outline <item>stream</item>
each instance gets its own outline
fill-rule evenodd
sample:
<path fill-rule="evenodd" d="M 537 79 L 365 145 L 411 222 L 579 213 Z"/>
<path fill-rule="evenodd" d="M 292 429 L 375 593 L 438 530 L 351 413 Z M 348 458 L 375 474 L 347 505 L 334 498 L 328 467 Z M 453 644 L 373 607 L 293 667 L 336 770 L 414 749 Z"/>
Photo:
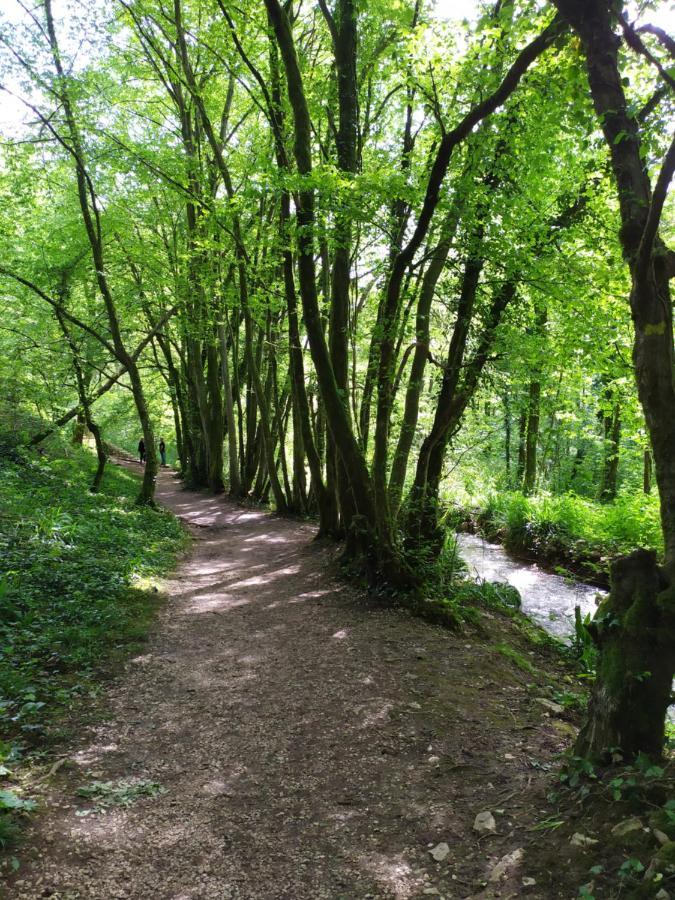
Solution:
<path fill-rule="evenodd" d="M 518 590 L 522 599 L 522 610 L 538 624 L 558 638 L 569 639 L 574 633 L 574 606 L 580 606 L 582 617 L 589 613 L 593 615 L 596 609 L 596 597 L 605 593 L 592 586 L 577 582 L 573 582 L 561 576 L 544 571 L 536 565 L 511 558 L 500 545 L 490 543 L 478 535 L 459 533 L 457 537 L 460 553 L 467 564 L 471 575 L 480 580 L 500 582 L 507 582 Z"/>
<path fill-rule="evenodd" d="M 561 576 L 546 572 L 533 563 L 528 563 L 511 558 L 501 546 L 487 541 L 478 535 L 458 533 L 456 537 L 461 556 L 469 567 L 469 574 L 477 580 L 507 582 L 519 591 L 522 601 L 521 610 L 534 621 L 550 633 L 563 640 L 570 640 L 574 633 L 574 617 L 575 605 L 580 607 L 582 616 L 596 613 L 596 598 L 606 596 L 606 592 L 586 584 L 571 581 Z M 675 703 L 668 710 L 668 720 L 675 724 Z M 675 680 L 673 686 L 675 692 Z"/>

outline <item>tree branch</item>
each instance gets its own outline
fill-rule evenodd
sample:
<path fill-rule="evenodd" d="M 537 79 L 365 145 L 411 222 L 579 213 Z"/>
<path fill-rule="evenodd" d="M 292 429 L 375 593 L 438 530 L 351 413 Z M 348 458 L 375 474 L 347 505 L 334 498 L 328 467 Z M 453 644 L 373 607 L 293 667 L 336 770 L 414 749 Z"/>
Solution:
<path fill-rule="evenodd" d="M 34 293 L 57 310 L 61 311 L 68 320 L 77 327 L 86 332 L 96 339 L 113 357 L 117 358 L 116 352 L 112 344 L 97 331 L 70 313 L 66 310 L 62 308 L 61 304 L 43 291 L 36 285 L 27 279 L 15 273 L 3 266 L 0 266 L 0 276 L 8 277 L 28 288 Z"/>
<path fill-rule="evenodd" d="M 675 135 L 674 135 L 664 160 L 655 185 L 646 222 L 641 239 L 638 252 L 638 264 L 643 271 L 651 256 L 670 182 L 675 172 Z"/>

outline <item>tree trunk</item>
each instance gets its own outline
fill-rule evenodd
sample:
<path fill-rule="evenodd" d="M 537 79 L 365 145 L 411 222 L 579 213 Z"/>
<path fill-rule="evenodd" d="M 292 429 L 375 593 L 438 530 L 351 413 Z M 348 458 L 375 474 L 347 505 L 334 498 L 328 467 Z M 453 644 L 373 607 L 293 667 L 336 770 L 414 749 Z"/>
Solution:
<path fill-rule="evenodd" d="M 511 473 L 511 416 L 510 403 L 507 394 L 503 399 L 504 429 L 504 450 L 505 466 L 506 484 L 510 485 Z"/>
<path fill-rule="evenodd" d="M 633 358 L 639 395 L 650 435 L 657 483 L 661 500 L 661 516 L 666 554 L 666 566 L 675 573 L 675 401 L 672 306 L 669 283 L 672 266 L 672 255 L 659 238 L 658 227 L 669 181 L 675 162 L 675 149 L 671 146 L 653 195 L 641 155 L 641 144 L 638 120 L 629 112 L 618 62 L 619 39 L 612 30 L 612 10 L 601 0 L 590 0 L 582 5 L 575 0 L 555 0 L 557 6 L 580 35 L 586 55 L 588 79 L 594 104 L 611 157 L 613 171 L 618 190 L 622 225 L 619 238 L 632 275 L 631 307 L 635 329 Z"/>
<path fill-rule="evenodd" d="M 398 558 L 392 545 L 388 521 L 380 522 L 375 510 L 372 487 L 365 459 L 354 436 L 347 408 L 335 376 L 324 334 L 321 314 L 318 302 L 314 256 L 315 210 L 314 191 L 306 187 L 296 195 L 299 287 L 311 352 L 330 430 L 349 476 L 358 512 L 362 519 L 363 526 L 361 530 L 364 556 L 380 560 Z M 276 35 L 285 67 L 289 99 L 293 111 L 295 130 L 294 151 L 298 170 L 301 175 L 308 175 L 312 172 L 311 149 L 311 124 L 293 39 L 287 15 L 276 0 L 265 0 L 267 10 Z"/>
<path fill-rule="evenodd" d="M 239 475 L 239 462 L 237 446 L 237 436 L 232 391 L 229 370 L 228 348 L 225 323 L 220 322 L 218 326 L 218 333 L 220 345 L 221 374 L 223 383 L 225 420 L 227 432 L 228 453 L 229 491 L 231 496 L 237 498 L 241 496 L 241 485 Z"/>
<path fill-rule="evenodd" d="M 277 511 L 281 513 L 285 512 L 287 507 L 287 501 L 277 475 L 273 444 L 270 412 L 260 375 L 258 361 L 253 350 L 253 327 L 248 303 L 247 282 L 244 262 L 240 262 L 238 269 L 240 296 L 244 317 L 246 337 L 245 338 L 248 366 L 260 416 L 260 422 L 262 441 L 262 447 Z"/>
<path fill-rule="evenodd" d="M 652 485 L 652 456 L 650 448 L 646 448 L 644 451 L 643 462 L 643 492 L 647 495 L 651 493 Z"/>
<path fill-rule="evenodd" d="M 76 446 L 83 446 L 86 425 L 84 415 L 84 413 L 81 409 L 77 414 L 73 427 L 72 440 L 72 444 Z"/>
<path fill-rule="evenodd" d="M 527 495 L 533 493 L 536 485 L 540 411 L 541 384 L 538 380 L 530 382 L 528 393 L 527 420 L 524 447 L 524 463 L 523 492 Z"/>
<path fill-rule="evenodd" d="M 672 615 L 674 588 L 668 584 L 664 571 L 657 566 L 655 552 L 640 550 L 615 561 L 611 568 L 611 592 L 599 607 L 589 629 L 599 651 L 597 672 L 589 703 L 588 718 L 576 741 L 575 754 L 586 757 L 607 759 L 614 748 L 619 748 L 626 762 L 631 762 L 641 751 L 656 759 L 662 755 L 664 744 L 664 722 L 672 691 L 672 675 L 675 668 L 675 620 Z"/>
<path fill-rule="evenodd" d="M 430 312 L 436 287 L 446 261 L 459 223 L 461 198 L 456 196 L 452 206 L 442 226 L 442 238 L 436 247 L 423 278 L 416 313 L 416 341 L 405 398 L 403 420 L 393 458 L 389 482 L 389 500 L 392 517 L 396 519 L 399 512 L 410 452 L 417 427 L 420 398 L 423 386 L 424 374 L 429 353 L 430 333 Z"/>
<path fill-rule="evenodd" d="M 190 439 L 183 387 L 178 369 L 176 367 L 168 338 L 160 333 L 157 337 L 157 341 L 166 362 L 168 374 L 168 382 L 174 418 L 177 452 L 180 464 L 180 473 L 184 476 L 188 467 L 188 461 L 193 451 Z"/>
<path fill-rule="evenodd" d="M 610 502 L 616 498 L 618 486 L 618 471 L 620 455 L 621 420 L 621 409 L 620 404 L 616 402 L 609 413 L 603 416 L 604 443 L 603 450 L 603 467 L 599 498 L 603 502 Z"/>
<path fill-rule="evenodd" d="M 464 360 L 476 291 L 483 261 L 470 257 L 466 263 L 457 319 L 450 344 L 442 384 L 432 428 L 421 448 L 414 480 L 407 505 L 406 528 L 406 547 L 416 555 L 422 554 L 429 558 L 439 553 L 442 546 L 443 535 L 438 522 L 439 490 L 446 449 L 449 441 L 458 429 L 467 406 L 475 394 L 504 310 L 516 294 L 515 280 L 507 279 L 495 292 L 488 315 L 473 355 L 466 365 Z"/>
<path fill-rule="evenodd" d="M 199 489 L 207 486 L 209 482 L 209 463 L 207 438 L 208 430 L 208 407 L 202 362 L 201 345 L 194 337 L 188 336 L 186 342 L 186 364 L 185 375 L 187 387 L 191 441 L 194 451 L 189 461 L 187 481 L 191 487 Z"/>
<path fill-rule="evenodd" d="M 524 406 L 520 412 L 518 423 L 518 442 L 517 475 L 517 483 L 520 489 L 523 483 L 525 471 L 526 444 L 527 424 L 527 410 Z"/>
<path fill-rule="evenodd" d="M 53 19 L 51 0 L 45 0 L 44 7 L 49 44 L 57 78 L 58 95 L 63 107 L 70 143 L 70 150 L 74 158 L 79 204 L 92 255 L 97 284 L 104 303 L 113 344 L 117 358 L 126 369 L 129 376 L 132 393 L 141 425 L 146 451 L 146 463 L 141 487 L 137 500 L 140 505 L 153 503 L 158 464 L 153 430 L 144 394 L 139 371 L 134 358 L 126 349 L 123 342 L 118 314 L 106 273 L 102 227 L 97 199 L 92 181 L 86 166 L 84 151 L 64 72 Z"/>
<path fill-rule="evenodd" d="M 675 141 L 665 156 L 653 193 L 643 159 L 639 121 L 628 109 L 618 57 L 620 40 L 613 32 L 615 9 L 604 0 L 553 0 L 580 37 L 586 57 L 588 79 L 595 110 L 607 144 L 618 193 L 621 222 L 620 239 L 632 278 L 630 302 L 635 331 L 633 358 L 638 390 L 649 433 L 660 499 L 665 552 L 665 569 L 670 587 L 661 592 L 663 580 L 651 554 L 641 551 L 618 563 L 608 612 L 616 614 L 619 626 L 615 637 L 611 628 L 602 628 L 604 617 L 599 621 L 600 661 L 588 721 L 578 742 L 579 753 L 590 754 L 609 744 L 620 747 L 629 757 L 640 751 L 656 755 L 662 751 L 664 722 L 675 666 L 675 588 L 675 402 L 672 305 L 668 280 L 674 269 L 672 251 L 668 251 L 659 235 L 659 225 L 669 184 L 675 168 Z M 618 678 L 627 679 L 623 687 Z"/>
<path fill-rule="evenodd" d="M 358 103 L 356 78 L 357 32 L 355 3 L 351 0 L 337 0 L 333 17 L 324 2 L 321 6 L 331 31 L 337 77 L 337 92 L 339 113 L 336 139 L 338 167 L 346 179 L 352 179 L 357 174 L 358 162 L 357 147 Z M 333 257 L 329 327 L 329 352 L 335 378 L 347 416 L 351 420 L 349 401 L 349 358 L 348 354 L 349 308 L 351 276 L 352 222 L 351 192 L 346 190 L 346 199 L 338 196 L 333 237 Z M 329 440 L 329 467 L 328 488 L 335 481 L 339 503 L 341 530 L 348 535 L 356 508 L 351 490 L 350 479 L 336 445 Z"/>
<path fill-rule="evenodd" d="M 97 468 L 90 489 L 92 493 L 97 493 L 102 481 L 107 460 L 107 455 L 105 451 L 99 426 L 92 418 L 90 400 L 88 394 L 91 377 L 86 375 L 83 369 L 78 348 L 72 336 L 64 315 L 63 307 L 68 292 L 67 281 L 67 276 L 64 272 L 60 290 L 60 299 L 62 306 L 56 308 L 56 315 L 63 334 L 71 352 L 73 366 L 75 373 L 79 399 L 81 404 L 82 432 L 84 436 L 85 426 L 94 437 L 97 459 Z"/>
<path fill-rule="evenodd" d="M 80 403 L 72 407 L 50 426 L 44 430 L 32 436 L 29 442 L 29 446 L 35 446 L 49 437 L 57 428 L 65 425 L 75 417 L 80 409 Z M 171 307 L 161 318 L 157 326 L 142 339 L 130 355 L 133 361 L 138 359 L 140 355 L 160 329 L 164 327 L 169 318 L 176 313 L 176 307 Z M 120 378 L 128 372 L 126 366 L 123 362 L 119 369 L 99 387 L 95 391 L 89 399 L 92 404 L 117 384 Z"/>
<path fill-rule="evenodd" d="M 223 447 L 224 429 L 223 402 L 221 390 L 221 369 L 217 344 L 212 336 L 208 343 L 207 350 L 206 369 L 208 393 L 208 409 L 206 438 L 208 443 L 208 481 L 210 490 L 214 493 L 221 493 L 224 489 L 223 474 Z"/>

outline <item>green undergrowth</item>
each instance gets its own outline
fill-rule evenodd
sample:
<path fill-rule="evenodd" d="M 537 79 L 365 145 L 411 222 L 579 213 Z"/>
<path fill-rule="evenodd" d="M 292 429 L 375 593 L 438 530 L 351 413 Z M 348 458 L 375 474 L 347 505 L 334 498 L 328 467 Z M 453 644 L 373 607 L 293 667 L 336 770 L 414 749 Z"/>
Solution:
<path fill-rule="evenodd" d="M 71 448 L 31 455 L 5 447 L 0 459 L 0 775 L 11 784 L 13 768 L 25 753 L 44 754 L 58 737 L 64 714 L 74 709 L 82 699 L 96 694 L 98 680 L 123 656 L 144 640 L 160 598 L 151 578 L 168 572 L 187 538 L 179 522 L 170 513 L 135 506 L 139 478 L 121 467 L 107 466 L 101 493 L 91 495 L 89 488 L 96 462 L 90 452 Z M 0 794 L 0 850 L 13 842 L 16 816 L 30 807 L 12 790 Z"/>
<path fill-rule="evenodd" d="M 612 765 L 600 767 L 583 758 L 568 755 L 548 795 L 549 809 L 538 827 L 552 829 L 547 840 L 540 842 L 531 858 L 531 865 L 536 871 L 538 883 L 545 885 L 548 878 L 555 877 L 561 856 L 566 858 L 569 873 L 578 885 L 578 896 L 598 900 L 622 897 L 639 899 L 672 897 L 675 886 L 675 772 L 672 755 L 657 763 L 642 754 L 632 764 L 626 765 L 617 751 Z"/>
<path fill-rule="evenodd" d="M 518 492 L 490 493 L 481 500 L 478 507 L 454 507 L 448 514 L 448 526 L 468 521 L 489 539 L 501 541 L 514 555 L 527 555 L 564 573 L 568 570 L 591 580 L 603 583 L 607 580 L 610 562 L 613 557 L 629 553 L 639 547 L 651 548 L 660 553 L 663 547 L 660 523 L 658 497 L 641 494 L 622 496 L 612 503 L 601 504 L 570 494 L 556 496 L 540 495 L 529 498 Z"/>

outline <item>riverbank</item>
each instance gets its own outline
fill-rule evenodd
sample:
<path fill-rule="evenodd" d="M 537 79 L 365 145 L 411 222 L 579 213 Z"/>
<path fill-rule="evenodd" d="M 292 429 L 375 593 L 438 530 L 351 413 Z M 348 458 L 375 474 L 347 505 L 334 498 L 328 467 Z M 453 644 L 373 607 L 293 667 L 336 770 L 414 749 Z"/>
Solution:
<path fill-rule="evenodd" d="M 479 534 L 488 540 L 502 544 L 513 557 L 535 563 L 552 572 L 567 577 L 573 575 L 576 579 L 606 589 L 609 584 L 609 567 L 612 559 L 641 547 L 662 551 L 658 497 L 645 495 L 625 496 L 611 503 L 601 504 L 570 494 L 555 497 L 546 495 L 527 497 L 517 492 L 491 493 L 473 502 L 447 505 L 446 522 L 448 527 Z"/>
<path fill-rule="evenodd" d="M 558 639 L 568 642 L 575 632 L 575 607 L 579 607 L 583 619 L 588 615 L 593 616 L 597 608 L 597 600 L 601 594 L 596 587 L 545 571 L 537 564 L 516 559 L 510 556 L 502 546 L 488 541 L 479 535 L 464 532 L 457 534 L 459 553 L 467 565 L 471 576 L 481 581 L 508 583 L 519 592 L 521 599 L 521 610 L 541 628 Z"/>

